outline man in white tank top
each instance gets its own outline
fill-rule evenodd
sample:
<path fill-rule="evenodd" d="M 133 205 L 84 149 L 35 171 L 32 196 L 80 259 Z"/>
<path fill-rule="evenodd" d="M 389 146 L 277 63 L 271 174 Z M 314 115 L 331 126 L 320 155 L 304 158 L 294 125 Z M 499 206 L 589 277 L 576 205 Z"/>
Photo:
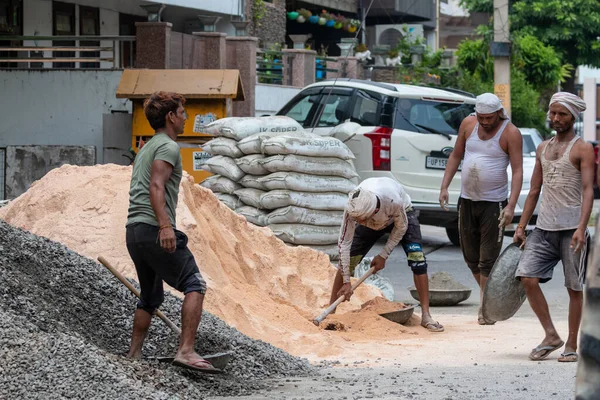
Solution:
<path fill-rule="evenodd" d="M 476 98 L 475 115 L 468 116 L 461 124 L 454 149 L 449 158 L 440 190 L 440 204 L 446 211 L 448 202 L 448 188 L 464 156 L 461 178 L 462 182 L 461 193 L 458 204 L 460 243 L 464 259 L 478 284 L 482 296 L 490 272 L 501 250 L 504 227 L 512 221 L 522 183 L 522 138 L 520 132 L 509 120 L 499 98 L 492 93 L 484 93 Z M 508 200 L 508 180 L 507 167 L 510 163 L 512 171 L 511 194 Z M 478 323 L 482 325 L 490 325 L 496 322 L 485 320 L 479 307 Z"/>
<path fill-rule="evenodd" d="M 518 227 L 513 240 L 524 245 L 524 251 L 520 259 L 516 274 L 525 287 L 530 305 L 544 328 L 545 338 L 529 355 L 530 359 L 536 361 L 546 358 L 549 354 L 565 345 L 564 351 L 557 360 L 563 362 L 577 362 L 577 342 L 582 310 L 583 296 L 582 292 L 586 266 L 589 237 L 587 227 L 593 204 L 593 183 L 595 158 L 592 145 L 577 137 L 573 129 L 576 118 L 586 107 L 582 99 L 570 93 L 560 92 L 551 97 L 548 116 L 557 136 L 538 145 L 535 165 L 531 181 L 531 186 Z M 555 266 L 560 260 L 563 264 L 565 283 L 569 296 L 569 332 L 566 345 L 561 339 L 552 322 L 547 302 L 539 285 L 550 280 Z M 535 230 L 526 237 L 524 230 L 536 206 L 543 186 L 543 193 Z"/>

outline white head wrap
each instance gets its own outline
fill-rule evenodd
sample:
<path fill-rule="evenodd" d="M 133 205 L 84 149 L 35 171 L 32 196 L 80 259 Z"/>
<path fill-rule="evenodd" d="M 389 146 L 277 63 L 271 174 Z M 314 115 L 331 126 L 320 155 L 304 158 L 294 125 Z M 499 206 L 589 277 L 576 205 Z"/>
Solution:
<path fill-rule="evenodd" d="M 371 217 L 377 206 L 377 196 L 373 193 L 365 189 L 358 188 L 349 193 L 349 199 L 346 210 L 350 216 L 356 219 L 363 219 Z"/>
<path fill-rule="evenodd" d="M 574 117 L 576 119 L 582 112 L 586 110 L 586 104 L 583 99 L 578 96 L 568 92 L 556 92 L 552 97 L 550 101 L 549 105 L 556 103 L 560 104 L 567 108 Z"/>
<path fill-rule="evenodd" d="M 491 93 L 484 93 L 476 97 L 475 112 L 479 114 L 491 114 L 500 110 L 502 110 L 502 119 L 508 119 L 508 115 L 503 107 L 500 99 L 495 95 Z"/>

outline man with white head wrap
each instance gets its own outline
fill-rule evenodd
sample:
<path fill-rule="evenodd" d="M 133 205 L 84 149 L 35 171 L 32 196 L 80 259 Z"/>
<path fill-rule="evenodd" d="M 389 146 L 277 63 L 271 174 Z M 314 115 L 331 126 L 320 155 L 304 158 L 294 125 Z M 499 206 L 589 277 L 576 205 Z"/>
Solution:
<path fill-rule="evenodd" d="M 443 209 L 448 210 L 449 195 L 448 188 L 462 160 L 461 185 L 461 193 L 458 202 L 458 224 L 460 243 L 464 259 L 478 284 L 482 296 L 489 275 L 502 247 L 503 231 L 505 226 L 513 221 L 515 207 L 521 190 L 523 169 L 522 140 L 520 131 L 510 122 L 499 98 L 491 93 L 484 93 L 476 98 L 475 113 L 464 119 L 460 126 L 455 146 L 449 158 L 442 182 L 439 201 Z M 490 325 L 495 322 L 484 319 L 480 306 L 478 316 L 478 323 L 482 325 Z M 507 201 L 509 188 L 507 168 L 510 163 L 512 173 L 510 197 Z"/>
<path fill-rule="evenodd" d="M 545 338 L 529 355 L 530 359 L 536 361 L 546 358 L 549 354 L 565 345 L 564 351 L 557 360 L 563 362 L 577 362 L 577 342 L 583 302 L 583 283 L 587 262 L 587 251 L 589 244 L 589 235 L 587 228 L 593 205 L 593 183 L 595 158 L 592 145 L 578 138 L 573 129 L 575 120 L 586 107 L 585 103 L 579 96 L 560 91 L 551 97 L 548 114 L 552 128 L 556 131 L 556 136 L 541 143 L 537 148 L 536 163 L 531 180 L 531 187 L 513 240 L 525 246 L 515 276 L 522 281 L 530 304 L 544 328 Z M 554 268 L 560 260 L 563 265 L 565 284 L 570 298 L 569 311 L 569 334 L 565 344 L 556 330 L 550 316 L 548 305 L 540 286 L 551 279 Z M 525 229 L 537 204 L 543 186 L 542 198 L 535 229 L 526 237 Z"/>
<path fill-rule="evenodd" d="M 408 265 L 412 269 L 415 285 L 419 294 L 422 312 L 421 325 L 432 332 L 442 332 L 445 328 L 431 317 L 429 309 L 429 301 L 427 265 L 421 246 L 421 234 L 417 214 L 412 207 L 411 199 L 397 180 L 389 178 L 369 178 L 360 183 L 358 187 L 350 193 L 346 208 L 338 242 L 340 255 L 339 267 L 333 285 L 330 305 L 343 295 L 348 301 L 352 294 L 350 278 L 355 268 L 368 253 L 375 243 L 386 233 L 390 234 L 385 246 L 379 254 L 373 258 L 371 265 L 377 272 L 385 267 L 386 260 L 396 246 L 401 243 L 407 256 Z"/>

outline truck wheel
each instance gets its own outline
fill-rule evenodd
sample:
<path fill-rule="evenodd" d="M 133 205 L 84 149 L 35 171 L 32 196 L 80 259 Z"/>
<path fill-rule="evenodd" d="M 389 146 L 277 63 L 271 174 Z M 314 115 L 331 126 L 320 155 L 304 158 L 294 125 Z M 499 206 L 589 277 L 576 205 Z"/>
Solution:
<path fill-rule="evenodd" d="M 459 234 L 458 227 L 446 227 L 446 232 L 448 237 L 452 244 L 456 246 L 460 246 Z"/>

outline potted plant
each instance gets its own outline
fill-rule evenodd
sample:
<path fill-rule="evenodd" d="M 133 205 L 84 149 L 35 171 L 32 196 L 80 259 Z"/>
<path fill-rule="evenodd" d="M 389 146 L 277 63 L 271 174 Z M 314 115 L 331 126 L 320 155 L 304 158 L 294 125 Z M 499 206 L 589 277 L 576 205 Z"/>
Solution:
<path fill-rule="evenodd" d="M 308 21 L 313 24 L 317 24 L 319 20 L 319 16 L 315 15 L 313 15 L 308 18 Z"/>
<path fill-rule="evenodd" d="M 398 50 L 397 49 L 393 49 L 388 52 L 385 62 L 386 66 L 395 66 L 401 64 L 401 60 L 402 58 L 399 54 Z"/>
<path fill-rule="evenodd" d="M 343 26 L 346 19 L 345 17 L 341 15 L 337 15 L 335 18 L 334 28 L 337 29 L 341 29 Z"/>
<path fill-rule="evenodd" d="M 330 19 L 330 15 L 326 10 L 322 10 L 322 11 L 319 17 L 318 24 L 324 26 Z"/>
<path fill-rule="evenodd" d="M 287 15 L 288 19 L 292 20 L 296 20 L 299 15 L 300 14 L 296 11 L 290 11 L 292 12 L 287 12 Z"/>
<path fill-rule="evenodd" d="M 355 47 L 355 57 L 356 57 L 361 61 L 370 60 L 371 58 L 371 53 L 363 42 Z"/>
<path fill-rule="evenodd" d="M 328 16 L 327 21 L 325 25 L 328 27 L 333 27 L 335 23 L 335 15 L 333 13 L 329 13 Z"/>
<path fill-rule="evenodd" d="M 300 8 L 302 9 L 298 10 L 298 14 L 299 14 L 296 20 L 299 23 L 303 23 L 307 20 L 312 16 L 312 13 L 308 10 L 304 8 Z"/>
<path fill-rule="evenodd" d="M 350 24 L 348 28 L 348 32 L 352 33 L 356 32 L 358 28 L 360 25 L 360 21 L 356 19 L 350 19 L 349 22 Z"/>

